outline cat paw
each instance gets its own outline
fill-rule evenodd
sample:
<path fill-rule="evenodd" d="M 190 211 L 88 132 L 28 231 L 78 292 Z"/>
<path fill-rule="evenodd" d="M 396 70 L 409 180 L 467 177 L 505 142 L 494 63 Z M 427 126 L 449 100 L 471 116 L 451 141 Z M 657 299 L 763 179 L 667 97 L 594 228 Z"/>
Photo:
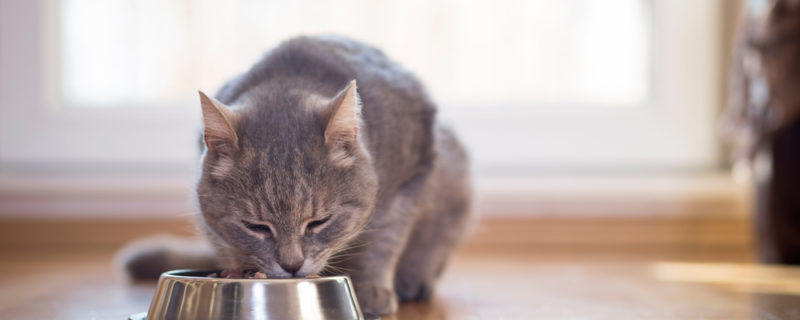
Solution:
<path fill-rule="evenodd" d="M 406 279 L 398 278 L 395 283 L 395 288 L 397 295 L 401 301 L 425 301 L 430 300 L 433 295 L 434 287 L 434 281 L 429 281 L 418 279 Z"/>
<path fill-rule="evenodd" d="M 391 289 L 381 285 L 370 284 L 355 285 L 355 289 L 359 303 L 363 312 L 365 313 L 379 316 L 391 314 L 397 311 L 398 305 L 398 300 L 395 292 Z"/>

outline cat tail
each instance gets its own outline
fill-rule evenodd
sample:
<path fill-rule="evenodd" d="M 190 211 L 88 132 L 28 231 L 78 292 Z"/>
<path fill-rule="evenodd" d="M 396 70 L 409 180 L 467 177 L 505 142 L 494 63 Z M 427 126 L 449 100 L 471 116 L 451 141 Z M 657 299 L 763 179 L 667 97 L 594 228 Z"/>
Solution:
<path fill-rule="evenodd" d="M 118 251 L 114 259 L 117 269 L 124 273 L 130 280 L 136 282 L 140 281 L 155 280 L 164 272 L 177 269 L 215 269 L 219 267 L 219 262 L 215 255 L 213 248 L 207 243 L 199 239 L 192 239 L 180 238 L 169 235 L 157 235 L 136 240 L 127 244 Z"/>

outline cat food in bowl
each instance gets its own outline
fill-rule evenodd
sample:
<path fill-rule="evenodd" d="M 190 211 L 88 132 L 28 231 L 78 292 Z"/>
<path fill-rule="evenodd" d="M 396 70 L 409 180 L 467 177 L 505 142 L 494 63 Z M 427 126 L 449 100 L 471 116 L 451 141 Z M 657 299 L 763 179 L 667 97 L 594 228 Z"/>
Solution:
<path fill-rule="evenodd" d="M 138 316 L 148 320 L 159 319 L 191 319 L 196 320 L 209 319 L 228 319 L 232 320 L 261 319 L 365 319 L 359 307 L 351 281 L 348 276 L 339 276 L 295 279 L 263 279 L 264 274 L 244 273 L 242 279 L 218 277 L 223 273 L 218 270 L 176 270 L 163 273 L 159 279 L 157 287 L 147 314 Z"/>

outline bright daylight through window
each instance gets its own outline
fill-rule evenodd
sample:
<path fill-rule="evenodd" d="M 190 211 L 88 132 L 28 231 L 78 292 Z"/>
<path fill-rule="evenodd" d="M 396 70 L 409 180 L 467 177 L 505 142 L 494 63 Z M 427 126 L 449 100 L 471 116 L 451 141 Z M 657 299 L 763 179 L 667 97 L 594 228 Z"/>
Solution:
<path fill-rule="evenodd" d="M 642 105 L 649 95 L 650 47 L 650 2 L 641 0 L 497 1 L 291 1 L 111 1 L 65 0 L 60 3 L 61 93 L 67 105 L 80 107 L 151 106 L 193 106 L 194 92 L 199 88 L 213 90 L 224 80 L 244 70 L 269 47 L 296 34 L 338 33 L 375 44 L 421 77 L 444 108 L 551 107 L 625 107 Z"/>

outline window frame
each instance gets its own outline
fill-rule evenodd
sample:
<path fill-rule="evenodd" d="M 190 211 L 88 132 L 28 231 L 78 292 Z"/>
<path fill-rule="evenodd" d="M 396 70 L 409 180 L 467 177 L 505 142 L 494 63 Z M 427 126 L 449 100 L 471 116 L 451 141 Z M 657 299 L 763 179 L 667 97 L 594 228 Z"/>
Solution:
<path fill-rule="evenodd" d="M 671 0 L 667 1 L 649 1 L 653 20 L 651 51 L 652 75 L 650 99 L 641 106 L 629 108 L 605 107 L 574 108 L 520 107 L 484 108 L 473 107 L 445 108 L 441 113 L 445 121 L 452 124 L 472 150 L 478 175 L 489 175 L 560 170 L 618 170 L 710 169 L 719 166 L 720 153 L 714 130 L 715 117 L 721 103 L 722 82 L 721 19 L 722 1 Z M 4 71 L 0 75 L 0 164 L 8 166 L 33 164 L 92 171 L 99 167 L 162 173 L 166 168 L 182 170 L 196 162 L 200 118 L 199 107 L 140 108 L 133 106 L 106 108 L 83 108 L 63 105 L 59 100 L 58 47 L 58 2 L 54 0 L 22 1 L 0 1 L 0 65 Z M 704 70 L 694 74 L 685 70 Z"/>

